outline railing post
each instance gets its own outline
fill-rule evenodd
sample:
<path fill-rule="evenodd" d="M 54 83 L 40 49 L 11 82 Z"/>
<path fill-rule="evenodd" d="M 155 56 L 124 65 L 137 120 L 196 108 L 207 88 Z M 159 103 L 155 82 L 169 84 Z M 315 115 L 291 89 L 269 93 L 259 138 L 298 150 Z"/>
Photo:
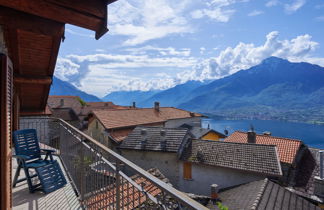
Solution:
<path fill-rule="evenodd" d="M 119 160 L 116 160 L 116 209 L 119 210 L 120 210 L 120 185 L 121 187 L 120 179 L 120 173 L 119 175 L 120 167 L 121 166 Z"/>
<path fill-rule="evenodd" d="M 84 148 L 85 147 L 81 146 L 80 153 L 80 197 L 81 201 L 83 210 L 84 208 L 84 204 L 85 198 L 84 200 L 85 188 L 85 180 L 86 182 L 85 177 L 86 179 L 85 172 L 85 168 L 84 164 L 85 166 L 84 160 L 85 162 Z M 81 138 L 82 143 L 84 140 L 84 138 Z"/>

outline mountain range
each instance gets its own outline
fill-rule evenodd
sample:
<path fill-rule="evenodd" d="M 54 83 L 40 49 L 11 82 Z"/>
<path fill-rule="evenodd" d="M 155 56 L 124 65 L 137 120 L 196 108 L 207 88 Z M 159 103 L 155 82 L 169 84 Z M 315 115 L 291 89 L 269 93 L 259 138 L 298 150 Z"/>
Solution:
<path fill-rule="evenodd" d="M 172 106 L 206 114 L 221 118 L 230 119 L 270 119 L 309 122 L 323 122 L 324 116 L 324 68 L 319 66 L 303 62 L 299 63 L 293 63 L 281 58 L 273 57 L 269 57 L 259 64 L 248 69 L 239 71 L 229 76 L 219 79 L 205 82 L 193 81 L 189 81 L 166 90 L 160 91 L 124 91 L 114 92 L 104 97 L 102 101 L 112 101 L 117 104 L 126 105 L 130 105 L 134 100 L 139 107 L 152 107 L 155 101 L 159 101 L 162 106 Z"/>
<path fill-rule="evenodd" d="M 102 100 L 95 96 L 80 90 L 73 85 L 54 76 L 49 95 L 67 95 L 78 96 L 87 102 L 98 102 L 102 101 Z"/>

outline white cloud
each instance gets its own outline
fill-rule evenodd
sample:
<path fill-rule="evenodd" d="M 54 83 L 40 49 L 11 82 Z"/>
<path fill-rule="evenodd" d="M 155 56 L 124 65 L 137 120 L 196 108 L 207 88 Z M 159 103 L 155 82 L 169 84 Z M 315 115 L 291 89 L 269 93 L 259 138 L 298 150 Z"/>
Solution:
<path fill-rule="evenodd" d="M 127 55 L 119 54 L 115 55 L 111 54 L 94 54 L 90 55 L 69 55 L 66 57 L 78 63 L 88 62 L 92 65 L 101 66 L 106 66 L 110 68 L 133 68 L 156 67 L 177 67 L 182 68 L 191 66 L 196 60 L 191 57 L 185 57 L 187 58 L 181 57 L 150 57 L 147 55 Z"/>
<path fill-rule="evenodd" d="M 306 2 L 306 0 L 295 0 L 290 4 L 285 4 L 285 9 L 286 13 L 290 14 L 295 12 L 301 8 Z"/>
<path fill-rule="evenodd" d="M 80 68 L 80 65 L 77 64 L 68 59 L 63 58 L 59 58 L 58 57 L 55 71 L 55 75 L 62 80 L 67 81 L 69 77 L 78 73 L 78 69 Z"/>
<path fill-rule="evenodd" d="M 207 17 L 217 22 L 228 22 L 233 15 L 236 11 L 236 10 L 228 8 L 228 7 L 237 3 L 246 2 L 250 1 L 248 0 L 209 0 L 211 1 L 207 1 L 206 6 L 205 8 L 195 10 L 191 12 L 191 14 L 192 18 L 197 19 L 204 18 L 202 17 Z"/>
<path fill-rule="evenodd" d="M 270 7 L 277 6 L 280 2 L 277 0 L 271 0 L 266 3 L 266 7 Z"/>
<path fill-rule="evenodd" d="M 257 16 L 263 14 L 264 12 L 260 10 L 255 10 L 251 12 L 247 15 L 250 16 Z"/>
<path fill-rule="evenodd" d="M 99 96 L 103 96 L 109 92 L 120 90 L 139 90 L 166 89 L 185 82 L 189 80 L 198 80 L 215 79 L 224 77 L 234 73 L 242 69 L 247 69 L 255 65 L 259 64 L 262 60 L 271 56 L 275 56 L 294 61 L 304 61 L 324 66 L 324 58 L 316 57 L 311 56 L 319 44 L 312 40 L 311 36 L 307 34 L 301 35 L 291 39 L 279 39 L 279 32 L 273 31 L 266 35 L 264 44 L 257 46 L 252 43 L 245 43 L 241 42 L 233 47 L 228 47 L 219 52 L 217 56 L 200 61 L 196 58 L 191 57 L 181 53 L 181 49 L 146 46 L 141 48 L 129 48 L 125 51 L 132 52 L 130 55 L 116 54 L 70 55 L 64 58 L 60 58 L 57 65 L 55 75 L 62 79 L 67 80 L 75 84 L 80 88 L 85 91 Z M 148 51 L 154 51 L 159 53 L 153 55 Z M 165 51 L 166 55 L 160 54 Z M 174 53 L 179 56 L 172 55 Z"/>
<path fill-rule="evenodd" d="M 109 6 L 109 10 L 108 15 L 111 31 L 112 34 L 123 35 L 127 37 L 126 41 L 122 44 L 132 46 L 144 43 L 148 41 L 165 37 L 174 34 L 191 33 L 193 30 L 189 23 L 184 16 L 188 2 L 187 0 L 179 2 L 168 0 L 147 0 L 143 1 L 127 0 L 120 0 Z"/>
<path fill-rule="evenodd" d="M 279 32 L 273 31 L 266 36 L 266 40 L 264 44 L 260 46 L 256 46 L 252 43 L 240 43 L 233 48 L 232 47 L 228 47 L 219 53 L 219 55 L 213 58 L 209 58 L 198 64 L 191 70 L 185 71 L 178 74 L 178 77 L 181 78 L 182 82 L 190 80 L 200 80 L 221 78 L 234 73 L 242 69 L 246 69 L 258 64 L 264 59 L 271 56 L 275 56 L 294 61 L 304 61 L 322 65 L 324 62 L 324 58 L 317 58 L 311 57 L 311 54 L 319 44 L 311 40 L 311 36 L 307 34 L 298 36 L 296 38 L 289 40 L 279 40 Z"/>
<path fill-rule="evenodd" d="M 142 55 L 146 54 L 150 52 L 157 52 L 161 55 L 166 56 L 170 55 L 173 56 L 190 56 L 191 52 L 191 50 L 190 48 L 186 48 L 176 49 L 172 47 L 163 48 L 159 47 L 156 47 L 148 45 L 147 46 L 134 48 L 128 48 L 123 50 L 132 54 L 142 54 Z"/>

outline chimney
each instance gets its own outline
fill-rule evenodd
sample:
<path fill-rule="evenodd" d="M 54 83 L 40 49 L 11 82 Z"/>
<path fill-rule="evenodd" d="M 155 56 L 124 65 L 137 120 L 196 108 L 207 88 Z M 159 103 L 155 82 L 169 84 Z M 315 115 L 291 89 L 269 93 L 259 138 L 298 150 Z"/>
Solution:
<path fill-rule="evenodd" d="M 211 200 L 215 206 L 217 199 L 218 201 L 218 185 L 216 184 L 212 184 L 211 187 L 211 196 L 210 194 Z"/>
<path fill-rule="evenodd" d="M 136 102 L 133 102 L 132 104 L 132 108 L 136 108 Z"/>
<path fill-rule="evenodd" d="M 60 106 L 64 106 L 64 99 L 60 99 Z"/>
<path fill-rule="evenodd" d="M 252 129 L 248 131 L 247 136 L 248 140 L 247 138 L 248 141 L 246 142 L 251 143 L 256 143 L 256 132 L 255 134 L 254 129 L 253 131 Z"/>
<path fill-rule="evenodd" d="M 159 102 L 155 102 L 154 105 L 155 112 L 156 111 L 160 111 L 160 103 Z"/>

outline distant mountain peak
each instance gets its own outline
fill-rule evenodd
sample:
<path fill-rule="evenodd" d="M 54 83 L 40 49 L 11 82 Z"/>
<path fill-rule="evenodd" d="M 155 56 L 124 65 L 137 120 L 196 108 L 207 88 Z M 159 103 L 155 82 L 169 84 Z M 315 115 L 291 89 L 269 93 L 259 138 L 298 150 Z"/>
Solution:
<path fill-rule="evenodd" d="M 273 64 L 285 62 L 289 62 L 288 60 L 281 58 L 273 56 L 271 56 L 267 58 L 262 61 L 262 64 Z"/>

